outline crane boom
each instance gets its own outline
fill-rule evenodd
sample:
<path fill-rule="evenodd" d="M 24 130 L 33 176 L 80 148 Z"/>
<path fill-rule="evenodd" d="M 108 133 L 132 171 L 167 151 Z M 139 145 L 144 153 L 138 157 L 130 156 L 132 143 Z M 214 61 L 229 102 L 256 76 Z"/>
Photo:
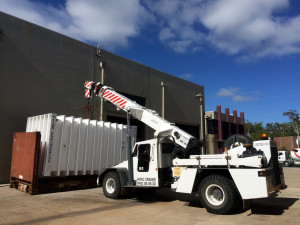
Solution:
<path fill-rule="evenodd" d="M 154 137 L 169 137 L 176 144 L 180 146 L 185 150 L 188 150 L 192 148 L 197 147 L 198 143 L 197 139 L 191 135 L 187 133 L 173 124 L 159 116 L 155 111 L 146 108 L 133 101 L 128 98 L 117 92 L 112 88 L 107 86 L 103 86 L 100 82 L 96 83 L 92 81 L 86 81 L 83 86 L 86 88 L 85 95 L 86 98 L 90 98 L 94 92 L 98 96 L 110 102 L 119 108 L 127 112 L 132 116 L 150 127 L 155 130 Z"/>

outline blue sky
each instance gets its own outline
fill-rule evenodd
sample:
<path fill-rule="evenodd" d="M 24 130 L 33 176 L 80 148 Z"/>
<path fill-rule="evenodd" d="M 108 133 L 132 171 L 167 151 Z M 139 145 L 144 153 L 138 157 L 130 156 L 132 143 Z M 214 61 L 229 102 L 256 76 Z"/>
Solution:
<path fill-rule="evenodd" d="M 283 117 L 282 113 L 291 109 L 300 110 L 300 1 L 278 0 L 162 0 L 90 0 L 86 1 L 78 0 L 0 0 L 0 10 L 7 13 L 77 39 L 95 46 L 99 43 L 107 50 L 124 57 L 173 75 L 204 86 L 206 111 L 215 110 L 216 105 L 221 105 L 223 110 L 228 107 L 231 111 L 235 108 L 239 112 L 245 112 L 246 119 L 252 122 L 286 122 L 287 118 Z"/>

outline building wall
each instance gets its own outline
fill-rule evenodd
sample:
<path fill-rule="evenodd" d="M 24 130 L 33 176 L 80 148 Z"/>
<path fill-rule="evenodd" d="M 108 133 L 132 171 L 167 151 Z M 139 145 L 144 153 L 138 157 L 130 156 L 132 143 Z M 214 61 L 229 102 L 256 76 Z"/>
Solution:
<path fill-rule="evenodd" d="M 199 101 L 194 95 L 205 92 L 203 87 L 167 74 L 118 56 L 108 52 L 104 51 L 101 57 L 96 57 L 96 66 L 102 60 L 105 66 L 105 77 L 104 84 L 113 87 L 116 91 L 142 97 L 146 99 L 145 106 L 161 114 L 162 107 L 161 106 L 162 101 L 161 98 L 162 93 L 161 82 L 162 81 L 166 83 L 165 90 L 165 118 L 170 121 L 176 123 L 180 123 L 194 125 L 199 125 L 200 121 L 200 116 Z M 121 111 L 116 111 L 115 107 L 110 104 L 105 104 L 104 108 L 106 108 L 108 114 L 122 117 L 126 117 L 125 113 Z M 150 128 L 146 130 L 147 138 L 153 137 Z M 100 70 L 96 75 L 96 79 L 100 81 Z M 95 104 L 98 106 L 100 100 L 96 100 Z"/>
<path fill-rule="evenodd" d="M 283 147 L 285 147 L 286 150 L 291 150 L 298 147 L 296 142 L 297 140 L 297 136 L 290 136 L 286 137 L 274 137 L 274 139 L 277 143 L 277 148 L 279 149 Z"/>
<path fill-rule="evenodd" d="M 13 132 L 21 132 L 25 131 L 27 117 L 52 112 L 69 116 L 74 115 L 87 103 L 84 97 L 84 91 L 83 84 L 85 80 L 100 81 L 100 73 L 99 62 L 103 61 L 105 68 L 105 85 L 111 86 L 117 91 L 145 98 L 145 106 L 161 113 L 161 81 L 166 82 L 165 93 L 165 118 L 170 121 L 182 124 L 199 126 L 200 120 L 199 100 L 195 98 L 195 94 L 204 93 L 203 87 L 172 76 L 121 57 L 106 51 L 102 51 L 102 57 L 96 56 L 96 49 L 91 46 L 38 26 L 0 12 L 0 27 L 2 34 L 0 38 L 0 81 L 1 85 L 0 94 L 1 109 L 0 114 L 0 183 L 9 182 L 11 154 Z M 126 118 L 126 113 L 117 110 L 110 103 L 104 103 L 104 119 L 110 116 Z M 99 109 L 99 98 L 90 100 L 95 108 Z M 150 128 L 146 128 L 145 138 L 151 138 L 153 133 Z"/>

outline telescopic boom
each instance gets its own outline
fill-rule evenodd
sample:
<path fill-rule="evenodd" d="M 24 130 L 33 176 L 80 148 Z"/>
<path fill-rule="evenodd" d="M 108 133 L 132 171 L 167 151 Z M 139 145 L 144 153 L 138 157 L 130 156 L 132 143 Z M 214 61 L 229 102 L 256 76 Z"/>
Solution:
<path fill-rule="evenodd" d="M 168 137 L 173 140 L 176 145 L 178 145 L 185 150 L 189 150 L 190 149 L 198 146 L 198 140 L 194 137 L 158 115 L 159 114 L 154 111 L 146 108 L 140 105 L 126 97 L 117 92 L 112 88 L 107 86 L 103 86 L 100 82 L 96 83 L 92 81 L 87 81 L 84 83 L 85 91 L 85 97 L 90 99 L 93 93 L 98 96 L 110 102 L 120 109 L 121 109 L 128 113 L 132 116 L 150 127 L 155 130 L 154 137 Z"/>

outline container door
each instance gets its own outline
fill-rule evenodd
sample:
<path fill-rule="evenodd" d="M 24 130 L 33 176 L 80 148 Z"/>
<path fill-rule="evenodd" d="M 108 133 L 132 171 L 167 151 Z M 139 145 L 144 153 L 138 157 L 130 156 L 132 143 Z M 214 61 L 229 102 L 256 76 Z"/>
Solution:
<path fill-rule="evenodd" d="M 136 157 L 133 161 L 134 161 L 134 177 L 136 181 L 136 185 L 139 186 L 144 187 L 142 186 L 149 187 L 158 187 L 158 174 L 157 157 L 156 144 L 153 144 L 148 143 L 144 144 L 136 145 L 136 147 L 135 151 Z"/>

